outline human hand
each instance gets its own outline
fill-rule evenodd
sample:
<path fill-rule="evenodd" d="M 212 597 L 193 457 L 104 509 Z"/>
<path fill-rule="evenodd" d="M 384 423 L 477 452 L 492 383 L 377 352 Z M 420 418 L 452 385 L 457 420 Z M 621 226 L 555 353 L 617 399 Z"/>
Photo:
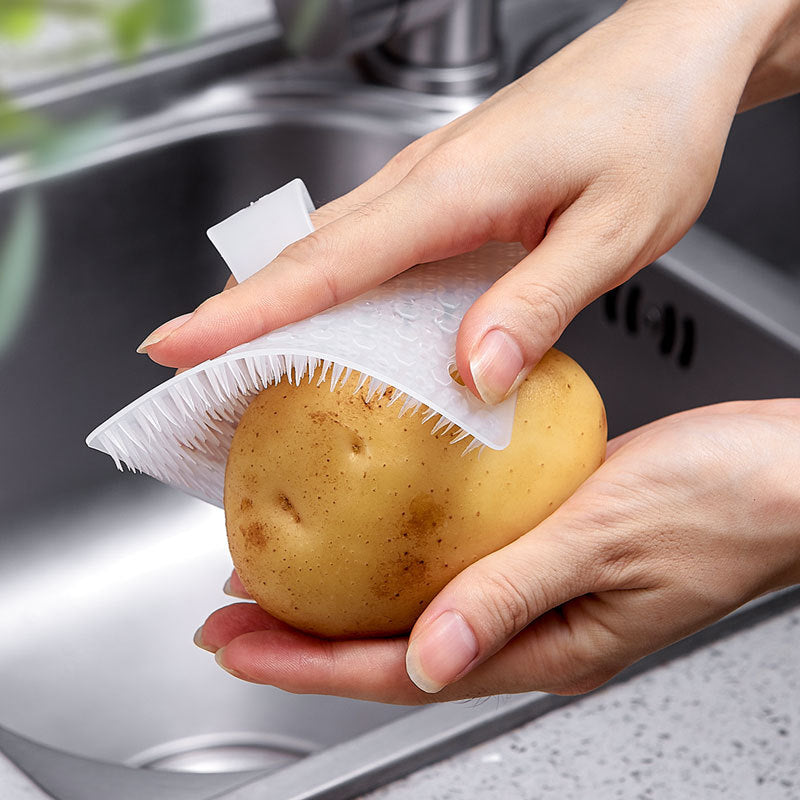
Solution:
<path fill-rule="evenodd" d="M 471 250 L 491 239 L 521 242 L 531 253 L 475 303 L 462 322 L 457 341 L 457 366 L 468 387 L 486 402 L 496 403 L 513 390 L 583 306 L 666 251 L 683 235 L 704 207 L 713 185 L 729 128 L 753 69 L 759 65 L 759 87 L 769 82 L 763 65 L 794 0 L 720 2 L 713 0 L 630 0 L 619 11 L 468 114 L 411 144 L 364 184 L 323 209 L 318 230 L 288 248 L 268 266 L 239 286 L 206 300 L 195 312 L 159 327 L 141 346 L 158 363 L 179 367 L 191 366 L 269 331 L 353 297 L 413 265 Z"/>
<path fill-rule="evenodd" d="M 295 692 L 339 695 L 395 703 L 410 704 L 531 690 L 570 694 L 592 690 L 634 661 L 705 626 L 756 596 L 800 581 L 800 399 L 729 403 L 696 409 L 659 420 L 611 441 L 608 460 L 549 518 L 511 544 L 471 565 L 451 581 L 428 606 L 407 638 L 331 642 L 296 631 L 253 604 L 235 604 L 214 612 L 198 633 L 197 644 L 216 653 L 221 666 L 241 678 Z M 234 574 L 231 589 L 234 594 L 244 591 Z"/>

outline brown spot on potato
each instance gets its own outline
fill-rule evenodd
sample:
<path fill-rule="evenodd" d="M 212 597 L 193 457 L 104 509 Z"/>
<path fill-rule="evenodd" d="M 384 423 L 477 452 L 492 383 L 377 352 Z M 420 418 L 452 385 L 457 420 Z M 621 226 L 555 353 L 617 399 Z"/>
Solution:
<path fill-rule="evenodd" d="M 372 585 L 372 593 L 377 598 L 393 597 L 398 586 L 406 584 L 416 587 L 415 591 L 419 592 L 419 587 L 431 585 L 428 563 L 420 555 L 429 551 L 428 539 L 432 539 L 437 528 L 445 518 L 444 509 L 426 493 L 420 493 L 411 500 L 407 512 L 403 513 L 400 523 L 400 538 L 416 542 L 410 548 L 392 558 L 387 559 L 378 565 Z M 435 593 L 435 589 L 431 589 L 430 599 Z M 415 546 L 419 546 L 419 554 L 414 550 Z"/>
<path fill-rule="evenodd" d="M 289 514 L 293 518 L 294 522 L 299 524 L 301 522 L 301 518 L 299 514 L 289 498 L 286 494 L 280 493 L 278 496 L 278 502 L 281 509 Z"/>
<path fill-rule="evenodd" d="M 421 586 L 430 586 L 430 579 L 428 565 L 425 561 L 411 552 L 406 552 L 398 555 L 392 560 L 383 561 L 377 564 L 374 573 L 371 590 L 374 597 L 380 599 L 397 596 L 398 587 L 407 586 L 411 588 L 413 593 L 419 596 Z M 435 593 L 435 589 L 430 595 L 428 599 L 432 599 Z"/>
<path fill-rule="evenodd" d="M 263 524 L 257 521 L 253 521 L 247 525 L 243 525 L 239 527 L 240 532 L 245 540 L 249 547 L 259 549 L 265 545 L 267 538 Z"/>
<path fill-rule="evenodd" d="M 443 507 L 426 493 L 420 493 L 413 498 L 409 505 L 408 514 L 404 516 L 401 525 L 402 532 L 409 535 L 418 541 L 427 539 L 441 523 L 445 516 Z"/>

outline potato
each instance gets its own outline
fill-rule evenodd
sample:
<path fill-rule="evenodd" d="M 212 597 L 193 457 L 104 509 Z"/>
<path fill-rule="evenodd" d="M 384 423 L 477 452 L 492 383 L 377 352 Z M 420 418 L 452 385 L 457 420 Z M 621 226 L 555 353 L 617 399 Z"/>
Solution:
<path fill-rule="evenodd" d="M 421 425 L 420 415 L 398 417 L 399 405 L 386 407 L 391 393 L 367 402 L 365 388 L 353 394 L 355 378 L 332 393 L 328 384 L 282 382 L 256 395 L 244 414 L 233 439 L 226 470 L 224 503 L 230 550 L 241 581 L 259 605 L 277 617 L 304 631 L 333 639 L 406 633 L 435 594 L 463 568 L 532 529 L 562 503 L 603 460 L 606 441 L 606 419 L 602 400 L 590 379 L 570 357 L 552 349 L 523 383 L 519 392 L 512 442 L 505 450 L 463 453 L 466 442 L 451 443 L 452 434 L 431 435 L 432 421 Z"/>

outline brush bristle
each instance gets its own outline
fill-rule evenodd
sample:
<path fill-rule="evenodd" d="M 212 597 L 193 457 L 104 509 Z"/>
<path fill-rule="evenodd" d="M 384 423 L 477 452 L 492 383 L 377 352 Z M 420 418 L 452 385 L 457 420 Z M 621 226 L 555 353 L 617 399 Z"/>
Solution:
<path fill-rule="evenodd" d="M 306 375 L 309 382 L 319 373 L 317 385 L 322 385 L 330 372 L 330 391 L 347 383 L 354 370 L 330 361 L 302 355 L 243 355 L 239 357 L 206 363 L 202 370 L 183 373 L 172 380 L 164 391 L 155 390 L 115 417 L 89 438 L 90 445 L 109 454 L 120 471 L 125 464 L 132 472 L 142 472 L 222 507 L 225 465 L 235 429 L 251 398 L 261 391 L 285 378 L 297 386 Z M 432 435 L 449 436 L 452 443 L 466 441 L 464 455 L 484 445 L 447 419 L 404 392 L 393 390 L 387 405 L 399 404 L 398 415 L 414 415 L 421 409 L 420 421 L 423 425 L 437 417 L 430 431 Z M 390 388 L 388 384 L 364 373 L 356 372 L 356 393 L 366 385 L 366 401 L 383 397 Z"/>

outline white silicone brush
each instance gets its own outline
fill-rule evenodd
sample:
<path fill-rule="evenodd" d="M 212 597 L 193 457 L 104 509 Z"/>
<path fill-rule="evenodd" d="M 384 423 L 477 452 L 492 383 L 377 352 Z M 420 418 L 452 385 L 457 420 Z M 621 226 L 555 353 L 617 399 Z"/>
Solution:
<path fill-rule="evenodd" d="M 91 433 L 86 444 L 111 456 L 119 468 L 124 464 L 221 507 L 225 465 L 233 433 L 252 396 L 285 378 L 298 384 L 303 378 L 320 382 L 329 377 L 331 390 L 357 372 L 359 389 L 367 384 L 368 395 L 383 394 L 389 386 L 394 387 L 391 404 L 398 404 L 398 413 L 415 413 L 422 408 L 420 423 L 430 424 L 432 434 L 446 429 L 454 441 L 465 440 L 465 451 L 484 445 L 500 450 L 510 443 L 516 397 L 511 397 L 497 406 L 487 407 L 451 378 L 457 331 L 463 315 L 476 298 L 520 259 L 520 246 L 492 243 L 475 252 L 410 269 L 358 298 L 272 332 L 173 377 L 125 407 Z M 240 283 L 293 242 L 314 230 L 308 213 L 314 208 L 302 180 L 295 180 L 210 229 L 208 233 Z"/>

